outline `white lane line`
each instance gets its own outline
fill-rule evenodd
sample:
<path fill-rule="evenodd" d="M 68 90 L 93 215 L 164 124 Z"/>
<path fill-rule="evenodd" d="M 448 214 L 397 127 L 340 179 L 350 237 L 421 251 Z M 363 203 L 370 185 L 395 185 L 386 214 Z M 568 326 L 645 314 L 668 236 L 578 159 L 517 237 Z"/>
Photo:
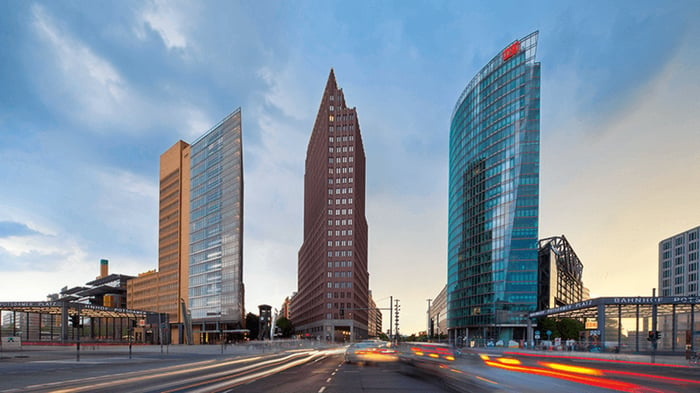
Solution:
<path fill-rule="evenodd" d="M 330 375 L 335 376 L 336 374 L 336 372 L 334 372 Z"/>
<path fill-rule="evenodd" d="M 325 390 L 325 386 L 323 386 L 323 388 L 322 386 L 318 392 L 319 393 L 323 393 Z"/>
<path fill-rule="evenodd" d="M 330 378 L 329 378 L 325 381 L 328 383 L 330 383 L 332 379 Z"/>

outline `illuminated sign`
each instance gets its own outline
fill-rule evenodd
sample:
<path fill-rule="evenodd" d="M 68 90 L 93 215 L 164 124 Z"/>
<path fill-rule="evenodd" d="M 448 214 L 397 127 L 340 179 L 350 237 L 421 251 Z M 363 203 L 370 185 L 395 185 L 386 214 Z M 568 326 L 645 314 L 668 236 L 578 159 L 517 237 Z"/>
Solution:
<path fill-rule="evenodd" d="M 519 41 L 515 41 L 515 42 L 505 49 L 502 53 L 502 60 L 505 61 L 517 54 L 520 50 L 520 43 Z"/>

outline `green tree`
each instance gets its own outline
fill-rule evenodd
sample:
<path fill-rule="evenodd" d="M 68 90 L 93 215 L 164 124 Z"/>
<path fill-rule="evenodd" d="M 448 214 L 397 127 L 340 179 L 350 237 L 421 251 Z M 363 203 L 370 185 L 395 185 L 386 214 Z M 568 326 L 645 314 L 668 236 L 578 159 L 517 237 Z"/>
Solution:
<path fill-rule="evenodd" d="M 557 322 L 557 326 L 558 330 L 561 335 L 562 339 L 572 339 L 579 340 L 579 332 L 584 331 L 584 324 L 580 321 L 575 319 L 569 318 L 562 318 Z"/>
<path fill-rule="evenodd" d="M 276 322 L 276 327 L 277 327 L 281 330 L 281 335 L 283 338 L 287 338 L 291 337 L 294 331 L 294 328 L 292 323 L 288 318 L 284 317 L 280 317 Z"/>
<path fill-rule="evenodd" d="M 250 339 L 257 339 L 259 332 L 259 316 L 252 313 L 248 313 L 246 316 L 246 328 L 250 331 L 249 336 Z"/>
<path fill-rule="evenodd" d="M 538 321 L 538 328 L 541 333 L 541 339 L 545 340 L 548 338 L 546 332 L 550 330 L 552 334 L 549 338 L 552 339 L 557 337 L 561 337 L 558 328 L 556 319 L 550 318 L 543 318 Z"/>

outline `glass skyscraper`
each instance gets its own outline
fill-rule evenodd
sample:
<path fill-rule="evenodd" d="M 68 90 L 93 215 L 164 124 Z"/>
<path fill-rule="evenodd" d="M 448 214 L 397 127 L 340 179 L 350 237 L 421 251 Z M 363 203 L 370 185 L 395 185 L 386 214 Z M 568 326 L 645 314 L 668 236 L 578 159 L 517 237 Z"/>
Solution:
<path fill-rule="evenodd" d="M 190 170 L 190 211 L 189 302 L 193 321 L 202 323 L 204 331 L 218 332 L 219 328 L 238 328 L 244 323 L 244 291 L 242 279 L 243 213 L 243 176 L 241 132 L 241 112 L 239 108 L 191 145 Z M 223 327 L 216 325 L 223 322 Z"/>
<path fill-rule="evenodd" d="M 539 188 L 540 64 L 535 61 L 538 31 L 510 44 L 483 67 L 465 88 L 457 102 L 451 118 L 449 159 L 448 253 L 447 308 L 448 328 L 451 340 L 496 340 L 525 339 L 526 312 L 535 310 L 537 302 L 538 232 Z"/>

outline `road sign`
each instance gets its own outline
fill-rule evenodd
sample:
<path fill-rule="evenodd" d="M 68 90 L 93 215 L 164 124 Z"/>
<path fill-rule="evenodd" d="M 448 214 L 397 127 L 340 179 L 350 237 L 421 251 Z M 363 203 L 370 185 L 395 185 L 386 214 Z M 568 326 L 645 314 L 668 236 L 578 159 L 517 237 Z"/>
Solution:
<path fill-rule="evenodd" d="M 536 332 L 534 336 L 535 339 L 540 339 L 541 337 L 539 333 L 540 332 Z"/>

